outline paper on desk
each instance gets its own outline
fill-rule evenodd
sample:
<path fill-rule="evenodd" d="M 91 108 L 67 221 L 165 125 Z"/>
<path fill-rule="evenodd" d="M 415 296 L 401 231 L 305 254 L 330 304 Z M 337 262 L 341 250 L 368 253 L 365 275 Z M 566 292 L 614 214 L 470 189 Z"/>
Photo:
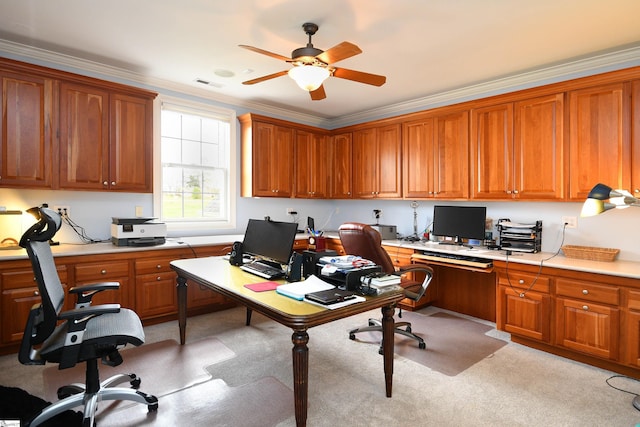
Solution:
<path fill-rule="evenodd" d="M 517 223 L 509 221 L 502 221 L 497 224 L 503 227 L 516 228 L 529 228 L 536 227 L 536 224 L 527 224 Z"/>
<path fill-rule="evenodd" d="M 305 295 L 305 294 L 315 292 L 332 289 L 336 287 L 328 282 L 326 282 L 314 275 L 310 275 L 307 280 L 280 285 L 276 288 L 276 292 L 282 295 L 299 300 L 303 300 Z"/>

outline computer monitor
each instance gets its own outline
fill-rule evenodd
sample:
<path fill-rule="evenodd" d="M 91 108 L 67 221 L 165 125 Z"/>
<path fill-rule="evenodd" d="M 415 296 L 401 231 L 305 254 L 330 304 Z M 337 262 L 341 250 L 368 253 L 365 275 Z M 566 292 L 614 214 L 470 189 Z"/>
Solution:
<path fill-rule="evenodd" d="M 297 230 L 297 224 L 293 222 L 282 222 L 266 220 L 249 219 L 243 242 L 243 252 L 265 260 L 274 262 L 280 264 L 288 264 L 291 254 Z"/>
<path fill-rule="evenodd" d="M 451 206 L 435 205 L 434 210 L 432 233 L 437 236 L 444 236 L 454 238 L 454 243 L 462 245 L 462 239 L 468 239 L 485 240 L 486 207 Z"/>

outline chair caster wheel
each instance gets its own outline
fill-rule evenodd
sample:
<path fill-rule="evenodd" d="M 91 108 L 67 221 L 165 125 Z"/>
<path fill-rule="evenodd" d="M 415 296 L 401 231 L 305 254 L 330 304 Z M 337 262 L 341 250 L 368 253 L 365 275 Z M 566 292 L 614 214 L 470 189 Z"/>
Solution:
<path fill-rule="evenodd" d="M 426 344 L 423 342 L 419 342 L 419 349 L 426 349 Z"/>
<path fill-rule="evenodd" d="M 136 378 L 136 379 L 130 381 L 131 388 L 135 389 L 139 389 L 141 383 L 141 379 L 140 378 Z"/>
<path fill-rule="evenodd" d="M 349 335 L 349 339 L 351 340 L 355 340 L 356 338 L 354 333 L 350 333 Z"/>

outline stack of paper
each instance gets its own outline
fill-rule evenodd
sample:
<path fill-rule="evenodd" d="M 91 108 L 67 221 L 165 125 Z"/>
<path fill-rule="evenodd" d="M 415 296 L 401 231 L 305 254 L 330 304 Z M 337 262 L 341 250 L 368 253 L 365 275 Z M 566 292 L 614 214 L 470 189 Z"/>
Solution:
<path fill-rule="evenodd" d="M 276 292 L 282 295 L 299 300 L 303 300 L 305 295 L 311 293 L 335 288 L 336 287 L 322 280 L 315 275 L 311 275 L 306 279 L 307 280 L 280 285 L 276 288 Z"/>
<path fill-rule="evenodd" d="M 376 277 L 372 278 L 370 282 L 370 286 L 376 288 L 381 288 L 399 284 L 401 283 L 401 277 L 396 275 L 384 275 L 386 276 Z"/>

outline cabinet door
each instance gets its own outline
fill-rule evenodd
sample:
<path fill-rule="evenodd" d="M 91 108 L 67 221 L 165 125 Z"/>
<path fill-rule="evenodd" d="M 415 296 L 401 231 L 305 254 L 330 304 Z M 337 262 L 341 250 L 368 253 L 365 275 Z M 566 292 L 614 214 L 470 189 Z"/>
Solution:
<path fill-rule="evenodd" d="M 116 93 L 112 93 L 110 99 L 110 138 L 109 161 L 109 189 L 117 191 L 138 192 L 152 192 L 152 159 L 153 105 L 150 99 Z"/>
<path fill-rule="evenodd" d="M 626 322 L 626 330 L 623 336 L 626 340 L 626 349 L 625 362 L 628 364 L 636 367 L 640 367 L 640 311 L 636 310 L 629 310 L 626 314 L 625 324 Z M 636 307 L 640 308 L 637 303 L 636 302 Z"/>
<path fill-rule="evenodd" d="M 378 128 L 377 135 L 378 168 L 376 197 L 389 198 L 397 198 L 401 197 L 402 190 L 401 186 L 402 182 L 401 161 L 401 129 L 400 125 L 392 125 Z"/>
<path fill-rule="evenodd" d="M 253 187 L 253 196 L 272 197 L 290 197 L 292 193 L 293 173 L 293 129 L 260 122 L 253 122 L 252 147 Z"/>
<path fill-rule="evenodd" d="M 452 199 L 465 199 L 469 197 L 469 154 L 468 111 L 434 117 L 434 159 L 432 163 L 433 171 L 433 190 L 435 198 Z"/>
<path fill-rule="evenodd" d="M 162 315 L 173 314 L 177 313 L 176 274 L 173 272 L 159 272 L 159 273 L 140 275 L 136 277 L 136 312 L 143 319 L 155 316 Z"/>
<path fill-rule="evenodd" d="M 471 129 L 471 150 L 472 198 L 487 199 L 501 199 L 510 198 L 514 188 L 513 183 L 512 161 L 513 157 L 513 105 L 510 103 L 481 108 L 472 110 Z"/>
<path fill-rule="evenodd" d="M 557 344 L 573 350 L 607 359 L 618 360 L 619 311 L 617 308 L 583 301 L 561 298 L 556 298 L 556 336 Z"/>
<path fill-rule="evenodd" d="M 296 131 L 295 152 L 295 196 L 303 198 L 325 198 L 328 194 L 328 137 L 303 131 Z"/>
<path fill-rule="evenodd" d="M 550 329 L 551 307 L 549 295 L 535 292 L 527 292 L 523 294 L 522 292 L 508 287 L 499 286 L 498 305 L 498 328 L 510 333 L 538 340 L 544 342 L 550 342 Z"/>
<path fill-rule="evenodd" d="M 0 187 L 13 187 L 52 188 L 52 179 L 53 127 L 55 122 L 52 116 L 53 106 L 53 82 L 47 79 L 0 71 L 1 88 L 0 97 Z"/>
<path fill-rule="evenodd" d="M 427 119 L 417 122 L 405 123 L 403 126 L 402 136 L 403 142 L 402 152 L 403 164 L 403 195 L 407 198 L 434 198 L 434 156 L 435 152 L 434 148 L 433 139 L 434 134 L 433 127 L 433 119 Z"/>
<path fill-rule="evenodd" d="M 353 132 L 353 187 L 354 197 L 359 198 L 371 198 L 375 197 L 378 190 L 377 184 L 378 176 L 378 157 L 377 142 L 376 138 L 377 134 L 376 129 L 372 128 Z"/>
<path fill-rule="evenodd" d="M 60 188 L 67 189 L 76 189 L 97 190 L 108 189 L 109 165 L 109 93 L 98 88 L 68 83 L 61 83 L 60 91 Z"/>
<path fill-rule="evenodd" d="M 565 163 L 563 138 L 564 94 L 556 94 L 548 96 L 532 99 L 515 103 L 514 163 L 514 192 L 519 199 L 534 199 L 561 200 L 564 196 L 564 175 Z"/>
<path fill-rule="evenodd" d="M 574 200 L 583 201 L 595 184 L 602 183 L 613 188 L 630 189 L 630 167 L 631 157 L 629 134 L 629 86 L 624 83 L 618 83 L 569 92 L 570 139 L 569 143 L 571 164 L 570 171 L 570 190 L 569 197 Z"/>
<path fill-rule="evenodd" d="M 630 190 L 635 197 L 640 198 L 640 126 L 632 125 L 632 149 L 631 147 L 632 155 L 632 179 Z M 634 81 L 632 85 L 632 114 L 631 112 L 632 122 L 637 124 L 640 120 L 640 81 Z"/>
<path fill-rule="evenodd" d="M 329 157 L 331 160 L 329 176 L 330 182 L 330 198 L 335 199 L 347 199 L 352 197 L 352 133 L 346 133 L 331 137 Z"/>

